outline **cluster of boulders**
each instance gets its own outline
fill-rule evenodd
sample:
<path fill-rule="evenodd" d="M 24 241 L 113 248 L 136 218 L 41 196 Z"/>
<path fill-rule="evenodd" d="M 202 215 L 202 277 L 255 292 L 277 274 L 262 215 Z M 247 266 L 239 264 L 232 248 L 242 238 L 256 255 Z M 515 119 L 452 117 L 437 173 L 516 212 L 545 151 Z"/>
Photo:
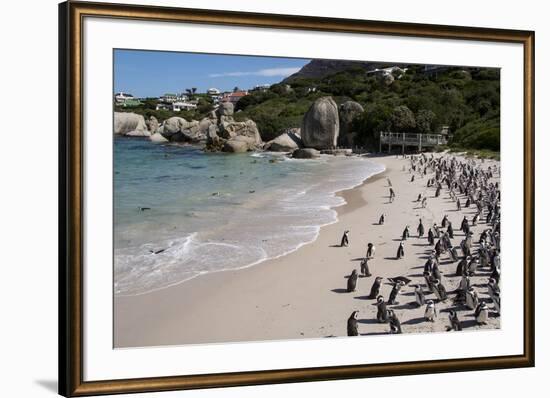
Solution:
<path fill-rule="evenodd" d="M 149 137 L 153 142 L 160 143 L 171 142 L 205 144 L 208 151 L 244 152 L 252 150 L 261 150 L 263 143 L 259 131 L 254 121 L 248 120 L 241 122 L 235 121 L 233 115 L 233 103 L 223 103 L 208 116 L 200 121 L 193 120 L 189 121 L 181 117 L 171 117 L 160 124 L 153 115 L 146 121 L 144 117 L 135 113 L 115 112 L 114 119 L 114 134 L 132 136 Z"/>
<path fill-rule="evenodd" d="M 262 149 L 263 142 L 255 122 L 251 120 L 247 120 L 240 122 L 235 121 L 234 116 L 234 108 L 232 103 L 226 102 L 220 104 L 217 110 L 211 113 L 209 117 L 203 119 L 200 123 L 206 130 L 207 139 L 206 140 L 206 149 L 210 151 L 220 151 L 237 153 Z"/>
<path fill-rule="evenodd" d="M 350 149 L 339 149 L 339 147 L 351 147 L 355 138 L 351 122 L 364 111 L 359 103 L 352 101 L 343 102 L 339 108 L 332 97 L 321 97 L 314 102 L 304 116 L 301 128 L 289 128 L 274 139 L 264 144 L 255 122 L 251 120 L 247 120 L 239 122 L 234 119 L 234 108 L 232 103 L 221 103 L 218 108 L 200 121 L 189 121 L 180 117 L 172 117 L 159 124 L 158 120 L 152 116 L 146 121 L 143 116 L 133 113 L 115 112 L 114 133 L 122 135 L 149 137 L 151 141 L 158 143 L 172 142 L 195 143 L 204 144 L 207 151 L 220 151 L 236 153 L 251 151 L 262 150 L 292 153 L 294 158 L 318 158 L 322 152 L 337 155 L 352 153 Z"/>

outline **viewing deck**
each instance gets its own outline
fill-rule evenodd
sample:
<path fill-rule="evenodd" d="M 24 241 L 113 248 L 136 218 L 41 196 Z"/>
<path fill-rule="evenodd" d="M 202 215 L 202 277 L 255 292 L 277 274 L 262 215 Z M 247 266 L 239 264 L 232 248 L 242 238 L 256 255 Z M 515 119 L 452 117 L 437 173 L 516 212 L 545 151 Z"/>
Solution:
<path fill-rule="evenodd" d="M 442 134 L 428 134 L 404 133 L 380 132 L 379 148 L 379 152 L 382 152 L 382 144 L 388 145 L 388 153 L 391 152 L 392 145 L 401 146 L 402 153 L 404 153 L 406 147 L 411 146 L 417 147 L 419 152 L 421 152 L 423 148 L 432 148 L 436 146 L 447 144 L 447 137 Z"/>

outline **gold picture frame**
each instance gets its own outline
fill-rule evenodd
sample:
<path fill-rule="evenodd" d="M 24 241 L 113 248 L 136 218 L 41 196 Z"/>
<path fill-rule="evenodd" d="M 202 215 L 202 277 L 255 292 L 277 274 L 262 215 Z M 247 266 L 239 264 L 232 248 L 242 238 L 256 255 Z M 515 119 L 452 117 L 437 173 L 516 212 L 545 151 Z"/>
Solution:
<path fill-rule="evenodd" d="M 523 367 L 535 366 L 535 352 L 534 301 L 535 297 L 534 240 L 534 51 L 535 33 L 526 31 L 326 18 L 303 16 L 275 15 L 222 11 L 78 2 L 69 1 L 59 5 L 59 79 L 60 117 L 59 217 L 59 393 L 67 397 L 91 395 L 174 390 L 343 379 Z M 230 25 L 237 26 L 388 35 L 514 43 L 523 45 L 524 87 L 524 218 L 524 321 L 523 355 L 482 358 L 475 358 L 295 369 L 281 369 L 233 373 L 142 378 L 138 379 L 83 381 L 83 235 L 83 175 L 82 154 L 83 150 L 82 119 L 83 86 L 82 82 L 83 32 L 83 20 L 87 17 L 101 17 L 136 20 Z"/>

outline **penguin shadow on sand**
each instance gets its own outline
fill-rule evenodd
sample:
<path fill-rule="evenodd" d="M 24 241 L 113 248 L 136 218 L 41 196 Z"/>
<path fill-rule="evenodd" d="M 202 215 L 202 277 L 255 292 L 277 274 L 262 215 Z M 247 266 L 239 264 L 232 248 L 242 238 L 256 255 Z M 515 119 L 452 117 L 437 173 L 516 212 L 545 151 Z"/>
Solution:
<path fill-rule="evenodd" d="M 370 295 L 364 295 L 362 296 L 357 296 L 353 297 L 354 299 L 361 300 L 376 300 L 371 298 L 370 299 Z M 375 305 L 374 303 L 373 305 Z"/>
<path fill-rule="evenodd" d="M 403 325 L 416 325 L 422 323 L 427 322 L 425 318 L 422 316 L 423 317 L 413 318 L 402 322 Z"/>
<path fill-rule="evenodd" d="M 406 303 L 403 303 L 391 306 L 391 309 L 396 310 L 404 310 L 418 308 L 416 302 L 410 302 Z"/>
<path fill-rule="evenodd" d="M 377 319 L 371 318 L 366 318 L 362 319 L 358 319 L 357 322 L 363 324 L 370 324 L 370 325 L 374 324 L 378 324 L 379 322 L 378 323 Z"/>
<path fill-rule="evenodd" d="M 347 289 L 345 288 L 334 288 L 336 289 L 331 289 L 332 292 L 341 294 L 342 293 L 348 293 Z"/>
<path fill-rule="evenodd" d="M 360 333 L 360 336 L 369 336 L 382 335 L 386 335 L 391 334 L 388 332 L 371 332 L 367 333 Z"/>

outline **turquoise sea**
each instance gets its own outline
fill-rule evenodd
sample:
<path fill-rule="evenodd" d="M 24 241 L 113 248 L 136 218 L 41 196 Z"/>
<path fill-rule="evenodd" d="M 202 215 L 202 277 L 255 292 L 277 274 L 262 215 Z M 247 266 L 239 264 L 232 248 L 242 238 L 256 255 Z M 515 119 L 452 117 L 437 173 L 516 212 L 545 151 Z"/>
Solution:
<path fill-rule="evenodd" d="M 317 160 L 296 160 L 277 153 L 254 153 L 240 154 L 206 153 L 199 148 L 191 146 L 155 145 L 145 139 L 119 137 L 114 141 L 114 282 L 116 295 L 136 295 L 174 285 L 205 273 L 247 267 L 288 253 L 316 239 L 321 226 L 337 221 L 335 208 L 345 202 L 334 193 L 359 185 L 368 177 L 383 171 L 383 165 L 358 157 L 345 157 L 323 156 Z"/>

